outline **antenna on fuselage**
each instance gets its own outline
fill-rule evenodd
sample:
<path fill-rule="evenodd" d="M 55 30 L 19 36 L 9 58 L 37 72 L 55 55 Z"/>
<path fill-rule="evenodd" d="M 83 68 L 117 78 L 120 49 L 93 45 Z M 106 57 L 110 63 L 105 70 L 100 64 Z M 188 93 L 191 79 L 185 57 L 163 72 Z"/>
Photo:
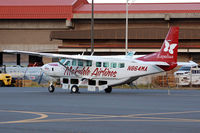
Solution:
<path fill-rule="evenodd" d="M 84 55 L 85 51 L 83 51 L 82 55 Z"/>
<path fill-rule="evenodd" d="M 94 50 L 91 54 L 92 57 L 94 53 Z"/>

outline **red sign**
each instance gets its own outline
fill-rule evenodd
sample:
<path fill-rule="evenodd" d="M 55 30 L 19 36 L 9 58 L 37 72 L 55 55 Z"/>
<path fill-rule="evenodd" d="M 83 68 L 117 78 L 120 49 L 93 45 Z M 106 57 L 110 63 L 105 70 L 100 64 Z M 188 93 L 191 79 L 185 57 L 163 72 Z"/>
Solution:
<path fill-rule="evenodd" d="M 95 68 L 95 69 L 92 73 L 91 72 L 90 67 L 84 67 L 80 69 L 78 68 L 80 67 L 73 68 L 72 66 L 70 67 L 66 67 L 66 69 L 64 73 L 64 75 L 70 76 L 72 74 L 70 73 L 75 74 L 86 76 L 90 75 L 90 72 L 92 77 L 93 76 L 97 76 L 110 77 L 116 77 L 117 73 L 117 71 L 110 71 L 109 68 L 103 68 L 105 69 L 99 68 Z"/>
<path fill-rule="evenodd" d="M 149 66 L 130 66 L 126 69 L 129 71 L 147 71 L 148 67 Z"/>

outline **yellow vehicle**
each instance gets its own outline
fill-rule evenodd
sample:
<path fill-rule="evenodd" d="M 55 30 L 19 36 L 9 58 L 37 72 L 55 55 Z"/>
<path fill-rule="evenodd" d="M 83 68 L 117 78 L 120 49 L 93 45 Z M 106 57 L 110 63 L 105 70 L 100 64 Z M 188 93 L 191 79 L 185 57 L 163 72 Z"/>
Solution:
<path fill-rule="evenodd" d="M 11 86 L 11 83 L 12 79 L 11 75 L 3 73 L 0 73 L 0 87 L 5 86 Z"/>

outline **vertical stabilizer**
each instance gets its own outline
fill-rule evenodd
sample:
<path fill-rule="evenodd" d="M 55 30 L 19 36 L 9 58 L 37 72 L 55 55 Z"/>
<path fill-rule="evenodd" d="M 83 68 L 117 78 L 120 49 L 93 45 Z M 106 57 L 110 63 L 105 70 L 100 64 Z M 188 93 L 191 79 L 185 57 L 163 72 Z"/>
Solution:
<path fill-rule="evenodd" d="M 179 32 L 179 27 L 171 27 L 169 30 L 169 31 L 165 39 L 159 52 L 158 52 L 151 54 L 138 58 L 138 60 L 147 61 L 160 61 L 168 63 L 170 66 L 166 70 L 170 69 L 170 70 L 175 67 L 176 67 L 177 63 L 178 44 Z"/>

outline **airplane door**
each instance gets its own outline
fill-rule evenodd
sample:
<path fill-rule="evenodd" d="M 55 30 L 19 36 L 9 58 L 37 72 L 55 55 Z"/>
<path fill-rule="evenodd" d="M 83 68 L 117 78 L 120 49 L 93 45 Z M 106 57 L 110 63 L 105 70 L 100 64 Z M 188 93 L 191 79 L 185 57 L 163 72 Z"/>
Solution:
<path fill-rule="evenodd" d="M 64 78 L 60 81 L 62 81 L 62 89 L 69 89 L 69 79 L 68 78 Z"/>

